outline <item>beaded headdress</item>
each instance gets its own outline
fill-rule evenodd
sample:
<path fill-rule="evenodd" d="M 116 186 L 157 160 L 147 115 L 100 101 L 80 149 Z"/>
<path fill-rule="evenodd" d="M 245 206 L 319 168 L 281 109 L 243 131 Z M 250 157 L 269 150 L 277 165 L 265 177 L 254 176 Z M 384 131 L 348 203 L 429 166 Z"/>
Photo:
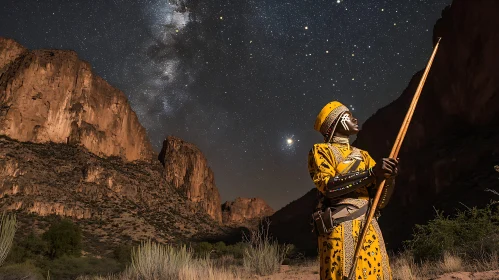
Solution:
<path fill-rule="evenodd" d="M 346 106 L 337 101 L 332 101 L 324 106 L 320 112 L 317 117 L 314 125 L 314 129 L 320 132 L 325 138 L 325 142 L 330 142 L 335 130 L 338 123 L 339 117 L 344 113 L 349 111 Z"/>

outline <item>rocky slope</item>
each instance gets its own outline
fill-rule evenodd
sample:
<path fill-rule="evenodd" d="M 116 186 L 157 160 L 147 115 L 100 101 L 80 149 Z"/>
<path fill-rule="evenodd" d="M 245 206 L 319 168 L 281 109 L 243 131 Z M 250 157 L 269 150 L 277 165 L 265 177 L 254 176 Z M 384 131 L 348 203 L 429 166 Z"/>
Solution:
<path fill-rule="evenodd" d="M 47 143 L 47 142 L 76 144 L 84 146 L 93 153 L 102 156 L 118 156 L 128 161 L 139 160 L 151 161 L 153 152 L 145 130 L 141 125 L 123 93 L 109 85 L 106 81 L 92 73 L 90 64 L 78 59 L 77 55 L 74 51 L 52 50 L 28 50 L 12 40 L 0 37 L 0 134 L 24 142 Z"/>
<path fill-rule="evenodd" d="M 232 201 L 226 201 L 222 206 L 222 218 L 223 224 L 228 225 L 246 225 L 250 226 L 255 224 L 261 219 L 272 215 L 274 211 L 263 199 L 259 198 L 243 198 L 239 197 Z"/>
<path fill-rule="evenodd" d="M 24 143 L 0 135 L 0 209 L 15 210 L 21 222 L 20 234 L 26 234 L 30 229 L 41 230 L 47 227 L 54 215 L 72 218 L 82 227 L 89 250 L 100 253 L 103 248 L 112 248 L 124 243 L 151 238 L 158 241 L 174 241 L 200 238 L 222 233 L 223 229 L 203 211 L 199 211 L 196 203 L 191 202 L 181 193 L 166 182 L 163 168 L 160 163 L 134 162 L 125 162 L 117 157 L 102 158 L 90 153 L 85 147 L 56 143 Z"/>
<path fill-rule="evenodd" d="M 413 224 L 426 222 L 434 216 L 434 207 L 450 213 L 457 208 L 462 208 L 462 203 L 470 206 L 483 205 L 496 197 L 485 189 L 499 190 L 498 177 L 493 167 L 499 163 L 499 57 L 496 52 L 499 47 L 499 19 L 494 12 L 499 10 L 499 1 L 478 1 L 454 0 L 451 7 L 446 8 L 434 28 L 433 43 L 440 36 L 442 40 L 399 155 L 401 161 L 396 190 L 389 205 L 383 211 L 379 220 L 388 248 L 393 249 L 400 248 L 402 241 L 411 238 Z M 388 156 L 401 124 L 422 75 L 423 70 L 415 74 L 407 88 L 400 97 L 387 106 L 379 110 L 365 122 L 354 145 L 368 151 L 374 159 Z M 314 236 L 310 237 L 310 227 L 306 227 L 316 197 L 314 190 L 273 214 L 273 232 L 284 242 L 297 242 L 306 252 L 312 252 L 316 242 Z M 309 209 L 305 215 L 303 209 Z"/>

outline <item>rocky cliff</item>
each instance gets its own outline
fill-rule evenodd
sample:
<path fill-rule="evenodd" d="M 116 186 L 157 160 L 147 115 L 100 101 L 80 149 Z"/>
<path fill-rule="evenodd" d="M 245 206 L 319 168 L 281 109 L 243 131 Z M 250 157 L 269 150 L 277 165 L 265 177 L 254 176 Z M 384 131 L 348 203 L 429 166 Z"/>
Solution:
<path fill-rule="evenodd" d="M 159 162 L 151 163 L 141 161 L 127 162 L 117 157 L 102 158 L 90 153 L 85 147 L 54 143 L 39 143 L 21 142 L 0 135 L 0 209 L 16 211 L 21 227 L 20 234 L 29 233 L 32 228 L 45 229 L 54 215 L 73 218 L 83 230 L 88 250 L 98 252 L 129 242 L 145 240 L 150 238 L 161 242 L 203 238 L 207 236 L 220 234 L 224 230 L 203 211 L 198 210 L 197 205 L 187 200 L 185 196 L 166 182 L 163 168 Z"/>
<path fill-rule="evenodd" d="M 82 145 L 93 153 L 102 156 L 118 156 L 128 161 L 152 159 L 153 151 L 145 130 L 140 124 L 136 115 L 132 110 L 124 94 L 93 73 L 89 64 L 79 59 L 74 51 L 52 50 L 28 50 L 12 40 L 0 37 L 0 134 L 24 142 L 45 143 L 49 142 Z"/>
<path fill-rule="evenodd" d="M 205 210 L 213 219 L 219 222 L 222 222 L 221 204 L 220 195 L 215 185 L 214 176 L 212 171 L 209 167 L 206 159 L 200 150 L 194 145 L 172 136 L 169 136 L 164 140 L 162 149 L 158 157 L 164 168 L 166 181 L 173 186 L 178 189 L 191 201 L 197 204 L 200 208 Z"/>
<path fill-rule="evenodd" d="M 125 243 L 152 238 L 158 241 L 199 240 L 215 236 L 223 236 L 227 229 L 220 226 L 221 218 L 220 196 L 214 182 L 213 174 L 201 152 L 193 145 L 173 137 L 166 138 L 160 160 L 152 157 L 153 151 L 145 132 L 123 93 L 111 86 L 92 72 L 89 64 L 79 60 L 75 52 L 56 50 L 28 50 L 11 40 L 0 37 L 0 209 L 17 211 L 22 233 L 27 233 L 31 227 L 42 229 L 57 215 L 77 219 L 85 234 L 85 239 L 95 251 Z"/>
<path fill-rule="evenodd" d="M 416 110 L 400 152 L 400 174 L 397 179 L 397 188 L 388 207 L 383 212 L 380 223 L 389 247 L 398 247 L 401 241 L 409 238 L 414 224 L 424 222 L 433 216 L 435 208 L 450 211 L 461 206 L 459 202 L 471 206 L 482 205 L 491 199 L 491 193 L 484 190 L 491 189 L 498 190 L 498 177 L 493 166 L 499 162 L 499 57 L 497 53 L 499 46 L 499 17 L 495 14 L 499 9 L 499 1 L 478 1 L 454 0 L 451 6 L 444 10 L 441 18 L 434 27 L 433 42 L 439 37 L 443 38 L 418 103 Z M 422 71 L 414 76 L 408 87 L 396 101 L 381 109 L 365 122 L 355 144 L 359 147 L 368 150 L 375 159 L 388 155 L 402 121 L 422 75 Z"/>
<path fill-rule="evenodd" d="M 446 8 L 434 28 L 433 43 L 441 36 L 442 40 L 400 152 L 400 174 L 397 178 L 397 186 L 389 205 L 383 211 L 379 220 L 388 249 L 400 249 L 402 241 L 411 238 L 413 225 L 424 223 L 435 216 L 434 207 L 445 211 L 449 214 L 457 208 L 462 208 L 462 203 L 470 206 L 483 205 L 496 196 L 486 189 L 499 191 L 498 178 L 493 166 L 499 164 L 499 57 L 497 53 L 499 46 L 499 17 L 495 14 L 499 9 L 499 1 L 478 1 L 454 0 L 451 7 Z M 354 145 L 368 151 L 375 160 L 388 156 L 424 70 L 414 75 L 407 88 L 400 97 L 387 106 L 379 110 L 364 123 Z M 302 197 L 273 214 L 273 233 L 280 241 L 293 243 L 306 252 L 315 253 L 316 240 L 307 226 L 316 198 L 316 191 L 312 190 Z M 305 215 L 302 209 L 309 209 Z"/>
<path fill-rule="evenodd" d="M 258 221 L 262 218 L 270 216 L 275 212 L 263 199 L 259 198 L 243 198 L 239 197 L 232 201 L 226 201 L 222 206 L 222 220 L 225 225 L 229 224 L 238 225 L 251 224 Z"/>

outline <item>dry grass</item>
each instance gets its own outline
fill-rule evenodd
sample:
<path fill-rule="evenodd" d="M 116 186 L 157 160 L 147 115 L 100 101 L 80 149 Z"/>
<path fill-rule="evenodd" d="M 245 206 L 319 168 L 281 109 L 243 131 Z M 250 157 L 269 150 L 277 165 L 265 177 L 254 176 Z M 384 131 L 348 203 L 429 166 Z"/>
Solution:
<path fill-rule="evenodd" d="M 202 279 L 213 280 L 232 280 L 241 278 L 238 273 L 227 267 L 215 266 L 213 261 L 207 257 L 198 259 L 193 257 L 192 251 L 183 246 L 179 247 L 175 247 L 171 245 L 163 245 L 149 241 L 143 243 L 132 251 L 132 263 L 128 269 L 122 273 L 117 275 L 101 276 L 82 276 L 76 280 L 175 280 L 198 280 Z"/>
<path fill-rule="evenodd" d="M 444 255 L 443 259 L 439 264 L 441 270 L 446 273 L 448 272 L 452 272 L 463 271 L 463 262 L 461 258 L 457 256 L 455 256 L 447 252 Z"/>
<path fill-rule="evenodd" d="M 245 241 L 250 245 L 245 249 L 243 259 L 243 266 L 247 272 L 263 276 L 273 274 L 279 272 L 281 265 L 289 251 L 290 247 L 286 245 L 280 245 L 276 240 L 272 240 L 269 229 L 270 223 L 267 219 L 266 224 L 261 224 L 258 229 L 250 231 L 250 237 L 245 237 Z"/>
<path fill-rule="evenodd" d="M 207 258 L 198 259 L 194 258 L 189 258 L 189 263 L 185 263 L 179 266 L 175 273 L 171 271 L 166 271 L 161 274 L 145 276 L 140 274 L 131 267 L 126 271 L 118 275 L 104 276 L 81 276 L 77 280 L 161 280 L 173 279 L 188 280 L 209 279 L 213 280 L 252 279 L 318 279 L 318 274 L 319 264 L 317 260 L 303 260 L 302 262 L 287 266 L 280 266 L 280 271 L 264 276 L 259 276 L 249 271 L 245 270 L 242 265 L 234 265 L 233 259 L 229 257 L 227 259 L 215 261 Z M 460 271 L 474 272 L 485 271 L 490 271 L 499 269 L 498 254 L 484 256 L 482 260 L 476 260 L 472 262 L 466 262 L 454 255 L 446 253 L 444 258 L 437 262 L 427 262 L 417 263 L 409 253 L 404 253 L 391 258 L 391 266 L 394 280 L 419 280 L 436 278 L 444 273 Z M 162 246 L 159 250 L 166 250 Z M 158 256 L 161 254 L 157 254 L 153 256 Z"/>
<path fill-rule="evenodd" d="M 454 272 L 463 272 L 461 271 L 471 272 L 490 271 L 499 269 L 499 261 L 498 254 L 484 255 L 482 259 L 475 260 L 466 262 L 460 257 L 447 252 L 444 255 L 443 259 L 437 262 L 426 262 L 416 263 L 413 257 L 406 253 L 404 253 L 390 259 L 393 277 L 394 279 L 407 280 L 414 280 L 434 278 L 445 273 Z"/>
<path fill-rule="evenodd" d="M 414 260 L 411 255 L 403 254 L 389 261 L 391 261 L 391 267 L 394 280 L 395 279 L 414 280 L 418 279 L 414 272 L 418 270 L 416 263 L 415 265 Z"/>

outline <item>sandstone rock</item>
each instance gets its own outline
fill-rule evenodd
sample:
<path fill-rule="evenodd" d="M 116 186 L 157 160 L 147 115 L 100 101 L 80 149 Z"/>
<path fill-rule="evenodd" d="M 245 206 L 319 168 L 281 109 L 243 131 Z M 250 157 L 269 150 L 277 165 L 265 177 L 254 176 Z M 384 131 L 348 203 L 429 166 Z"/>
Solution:
<path fill-rule="evenodd" d="M 222 219 L 220 195 L 215 185 L 213 172 L 209 167 L 206 159 L 202 153 L 197 147 L 178 138 L 170 136 L 164 140 L 162 149 L 158 157 L 164 167 L 166 181 L 173 186 L 182 191 L 188 199 L 203 209 L 216 221 L 222 222 Z"/>
<path fill-rule="evenodd" d="M 88 219 L 93 216 L 90 209 L 79 206 L 66 205 L 65 203 L 61 203 L 43 202 L 35 201 L 32 205 L 28 207 L 27 212 L 31 213 L 35 213 L 41 216 L 57 215 L 59 216 L 76 218 L 77 219 Z"/>
<path fill-rule="evenodd" d="M 53 142 L 82 145 L 99 156 L 118 156 L 128 161 L 152 159 L 153 151 L 145 130 L 139 122 L 135 113 L 131 108 L 124 94 L 93 73 L 89 64 L 79 59 L 74 51 L 52 50 L 28 50 L 12 40 L 0 37 L 0 134 L 23 142 L 27 141 L 39 143 Z"/>
<path fill-rule="evenodd" d="M 266 217 L 270 216 L 275 212 L 263 199 L 259 198 L 243 198 L 239 197 L 232 201 L 228 201 L 222 204 L 222 220 L 224 224 L 239 224 L 239 225 L 254 221 Z"/>

